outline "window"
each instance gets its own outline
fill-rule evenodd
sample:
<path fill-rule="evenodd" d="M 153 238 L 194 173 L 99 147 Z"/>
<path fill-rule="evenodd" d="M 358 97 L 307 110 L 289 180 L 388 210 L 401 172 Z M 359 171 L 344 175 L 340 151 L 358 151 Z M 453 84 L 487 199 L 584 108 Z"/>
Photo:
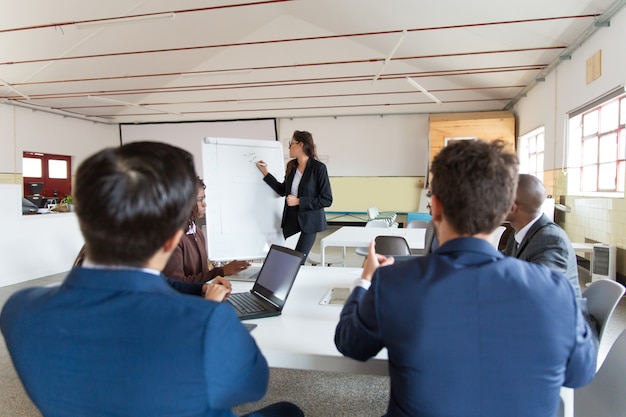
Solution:
<path fill-rule="evenodd" d="M 518 155 L 520 163 L 520 173 L 529 174 L 533 175 L 543 182 L 544 162 L 544 137 L 545 127 L 540 127 L 520 137 L 518 144 Z"/>
<path fill-rule="evenodd" d="M 23 160 L 24 196 L 40 207 L 44 206 L 48 200 L 60 200 L 71 193 L 71 156 L 46 154 L 34 152 L 23 152 Z"/>
<path fill-rule="evenodd" d="M 624 193 L 624 178 L 626 174 L 626 95 L 622 87 L 586 106 L 569 114 L 568 135 L 569 139 L 568 170 L 568 187 L 570 193 Z"/>

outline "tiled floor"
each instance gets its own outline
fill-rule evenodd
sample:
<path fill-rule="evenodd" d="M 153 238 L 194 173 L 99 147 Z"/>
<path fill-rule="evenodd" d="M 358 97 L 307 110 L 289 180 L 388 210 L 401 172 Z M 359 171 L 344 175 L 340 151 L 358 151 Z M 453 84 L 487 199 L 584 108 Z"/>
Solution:
<path fill-rule="evenodd" d="M 281 370 L 272 370 L 272 379 L 269 391 L 263 403 L 268 403 L 288 398 L 302 406 L 308 417 L 335 415 L 368 417 L 384 415 L 388 389 L 388 381 L 385 377 L 345 376 L 329 373 Z M 11 363 L 3 338 L 0 336 L 0 417 L 42 417 L 26 395 Z M 613 342 L 626 327 L 626 298 L 623 298 L 618 306 L 611 321 L 608 326 L 601 344 L 599 359 L 603 360 Z M 37 285 L 48 285 L 60 282 L 66 274 L 63 273 L 27 282 L 0 288 L 0 308 L 12 293 L 21 288 Z M 363 258 L 355 253 L 353 248 L 347 248 L 347 266 L 360 268 Z M 319 234 L 314 250 L 319 253 L 319 240 L 336 229 L 332 227 L 327 232 Z M 342 256 L 342 248 L 332 248 L 327 249 L 327 255 Z M 238 412 L 250 411 L 260 404 L 239 406 Z M 582 270 L 581 277 L 583 287 L 589 276 Z M 303 386 L 309 387 L 306 393 L 293 388 Z M 367 392 L 366 399 L 363 398 L 363 392 Z M 316 401 L 322 397 L 324 401 Z M 339 406 L 341 413 L 337 414 Z"/>

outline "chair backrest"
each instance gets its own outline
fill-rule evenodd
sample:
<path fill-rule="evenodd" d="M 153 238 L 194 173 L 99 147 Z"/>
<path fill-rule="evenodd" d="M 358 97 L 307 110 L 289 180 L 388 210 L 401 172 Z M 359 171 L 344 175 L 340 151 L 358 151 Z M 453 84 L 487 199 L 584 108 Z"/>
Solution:
<path fill-rule="evenodd" d="M 501 236 L 502 236 L 506 229 L 506 227 L 501 225 L 497 227 L 494 231 L 491 236 L 491 244 L 497 249 L 498 249 Z"/>
<path fill-rule="evenodd" d="M 388 256 L 392 256 L 396 255 L 401 256 L 411 255 L 411 251 L 409 246 L 406 240 L 401 236 L 388 236 L 380 235 L 375 238 L 376 246 L 376 252 L 382 255 Z"/>
<path fill-rule="evenodd" d="M 591 283 L 582 293 L 583 298 L 586 298 L 588 310 L 596 321 L 599 327 L 598 332 L 598 337 L 600 341 L 607 325 L 618 303 L 624 294 L 625 290 L 624 286 L 614 281 L 606 279 L 600 279 Z"/>
<path fill-rule="evenodd" d="M 371 220 L 366 223 L 365 227 L 372 227 L 387 228 L 389 227 L 389 223 L 385 220 L 377 219 L 375 220 Z"/>
<path fill-rule="evenodd" d="M 429 223 L 429 221 L 421 220 L 411 220 L 407 222 L 406 228 L 427 228 Z"/>
<path fill-rule="evenodd" d="M 574 400 L 574 408 L 576 416 L 611 417 L 624 417 L 626 409 L 626 330 L 623 330 L 610 349 L 606 358 L 591 383 L 586 386 L 575 391 Z"/>
<path fill-rule="evenodd" d="M 368 217 L 371 221 L 371 219 L 375 219 L 379 214 L 379 210 L 376 207 L 372 206 L 367 209 Z"/>
<path fill-rule="evenodd" d="M 434 225 L 432 221 L 430 221 L 427 226 L 425 234 L 425 244 L 424 249 L 422 253 L 423 255 L 427 255 L 437 249 L 439 245 L 435 230 Z"/>

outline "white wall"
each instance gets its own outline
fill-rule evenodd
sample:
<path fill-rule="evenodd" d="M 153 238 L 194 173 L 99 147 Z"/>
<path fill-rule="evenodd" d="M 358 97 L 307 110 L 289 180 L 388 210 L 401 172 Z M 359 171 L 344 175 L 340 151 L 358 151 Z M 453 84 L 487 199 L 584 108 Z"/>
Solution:
<path fill-rule="evenodd" d="M 308 131 L 313 135 L 318 155 L 327 165 L 330 177 L 369 176 L 423 176 L 427 175 L 429 123 L 427 114 L 412 114 L 411 115 L 351 116 L 278 119 L 278 135 L 284 146 L 285 155 L 289 155 L 285 144 L 296 129 Z"/>
<path fill-rule="evenodd" d="M 0 275 L 0 286 L 7 285 L 69 270 L 75 256 L 83 243 L 74 213 L 21 216 L 22 185 L 13 183 L 0 186 Z M 119 129 L 117 125 L 106 125 L 0 104 L 0 174 L 5 181 L 17 173 L 21 179 L 23 151 L 34 151 L 72 156 L 72 168 L 74 172 L 80 163 L 88 156 L 105 147 L 119 146 Z"/>
<path fill-rule="evenodd" d="M 600 29 L 585 43 L 573 53 L 571 60 L 563 62 L 541 83 L 528 92 L 527 97 L 520 100 L 514 109 L 518 119 L 518 133 L 522 135 L 540 126 L 545 126 L 546 147 L 545 152 L 545 170 L 563 168 L 563 153 L 566 136 L 567 113 L 599 97 L 617 87 L 626 84 L 626 55 L 623 42 L 626 38 L 626 9 L 622 9 L 612 20 L 609 27 Z M 586 60 L 598 51 L 602 49 L 602 76 L 590 84 L 586 84 Z"/>

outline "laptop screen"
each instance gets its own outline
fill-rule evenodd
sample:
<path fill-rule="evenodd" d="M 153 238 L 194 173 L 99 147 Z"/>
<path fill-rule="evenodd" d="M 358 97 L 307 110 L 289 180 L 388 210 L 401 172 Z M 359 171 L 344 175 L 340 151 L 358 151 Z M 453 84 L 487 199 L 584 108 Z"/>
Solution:
<path fill-rule="evenodd" d="M 280 246 L 272 245 L 267 255 L 252 291 L 257 292 L 269 299 L 277 305 L 282 306 L 286 299 L 301 265 L 301 261 L 304 256 L 302 253 Z"/>

